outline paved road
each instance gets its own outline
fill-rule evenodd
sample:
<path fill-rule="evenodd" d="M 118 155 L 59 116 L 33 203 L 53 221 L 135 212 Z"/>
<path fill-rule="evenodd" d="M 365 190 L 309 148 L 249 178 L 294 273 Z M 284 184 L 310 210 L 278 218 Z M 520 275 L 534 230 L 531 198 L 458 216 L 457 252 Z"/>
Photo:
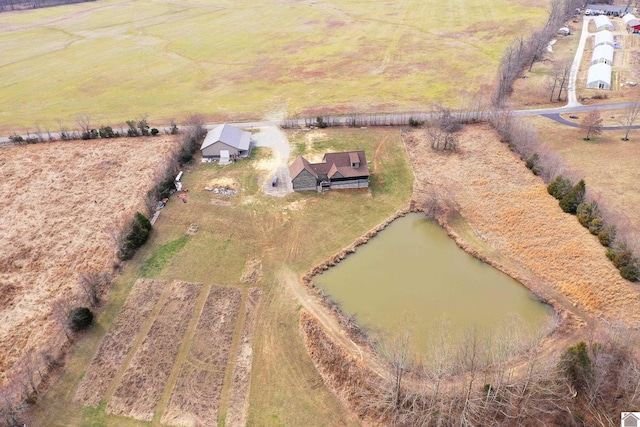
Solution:
<path fill-rule="evenodd" d="M 579 123 L 571 121 L 564 119 L 560 114 L 556 113 L 554 114 L 541 114 L 541 116 L 548 118 L 561 124 L 577 128 L 580 127 Z M 626 127 L 618 126 L 603 126 L 599 129 L 604 130 L 626 130 Z M 636 125 L 629 127 L 632 129 L 640 129 L 640 125 Z"/>

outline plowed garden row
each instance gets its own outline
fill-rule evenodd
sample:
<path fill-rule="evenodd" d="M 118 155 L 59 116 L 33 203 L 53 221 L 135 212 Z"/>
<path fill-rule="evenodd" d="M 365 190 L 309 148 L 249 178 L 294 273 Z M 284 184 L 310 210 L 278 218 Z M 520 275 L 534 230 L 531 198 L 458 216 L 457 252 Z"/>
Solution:
<path fill-rule="evenodd" d="M 245 344 L 249 346 L 249 360 L 251 344 L 250 339 L 261 294 L 260 289 L 252 288 L 244 296 L 241 288 L 203 285 L 197 283 L 140 279 L 135 284 L 126 302 L 98 349 L 76 392 L 75 400 L 83 405 L 96 407 L 103 402 L 107 413 L 125 416 L 145 421 L 160 420 L 163 424 L 192 426 L 216 424 L 226 372 L 240 369 L 247 372 Z M 239 386 L 243 394 L 247 394 L 251 360 L 247 374 L 234 379 L 234 392 Z M 236 362 L 236 357 L 244 362 L 240 368 Z M 235 329 L 244 333 L 234 338 Z M 245 401 L 248 396 L 239 396 L 238 401 Z"/>

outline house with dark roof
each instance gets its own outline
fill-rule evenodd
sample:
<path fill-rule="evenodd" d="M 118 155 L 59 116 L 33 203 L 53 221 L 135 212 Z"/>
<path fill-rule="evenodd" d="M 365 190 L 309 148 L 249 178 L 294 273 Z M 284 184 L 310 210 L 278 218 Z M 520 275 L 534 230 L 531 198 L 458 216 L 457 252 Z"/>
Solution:
<path fill-rule="evenodd" d="M 322 191 L 332 189 L 359 188 L 367 188 L 369 185 L 369 178 L 370 174 L 367 165 L 364 151 L 352 151 L 350 152 L 328 153 L 325 154 L 321 163 L 310 163 L 304 157 L 300 156 L 293 162 L 289 168 L 294 191 Z"/>
<path fill-rule="evenodd" d="M 202 158 L 219 159 L 223 153 L 227 157 L 245 157 L 249 154 L 251 146 L 251 133 L 239 129 L 229 124 L 222 124 L 211 130 L 207 134 L 201 147 Z"/>

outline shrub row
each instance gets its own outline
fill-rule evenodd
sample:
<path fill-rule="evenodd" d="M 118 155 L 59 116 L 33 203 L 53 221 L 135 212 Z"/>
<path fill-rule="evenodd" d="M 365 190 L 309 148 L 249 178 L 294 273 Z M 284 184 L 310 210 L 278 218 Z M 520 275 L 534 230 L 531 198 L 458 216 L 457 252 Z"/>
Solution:
<path fill-rule="evenodd" d="M 139 212 L 136 212 L 133 219 L 129 225 L 122 230 L 120 237 L 118 240 L 118 258 L 122 260 L 127 260 L 131 259 L 136 250 L 143 245 L 147 241 L 151 231 L 152 226 L 148 218 Z"/>
<path fill-rule="evenodd" d="M 621 276 L 627 280 L 634 282 L 638 280 L 640 275 L 637 258 L 624 242 L 616 242 L 617 228 L 611 224 L 606 224 L 596 201 L 584 202 L 586 189 L 583 179 L 573 186 L 570 180 L 559 174 L 547 187 L 549 194 L 556 198 L 564 212 L 574 214 L 582 226 L 588 229 L 590 233 L 598 237 L 599 242 L 607 249 L 606 256 L 620 272 Z"/>

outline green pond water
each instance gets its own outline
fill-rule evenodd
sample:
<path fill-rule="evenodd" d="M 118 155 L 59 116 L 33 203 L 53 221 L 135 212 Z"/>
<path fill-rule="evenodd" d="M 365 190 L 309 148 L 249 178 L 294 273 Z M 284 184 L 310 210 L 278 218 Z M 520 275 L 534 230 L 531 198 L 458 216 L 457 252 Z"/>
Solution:
<path fill-rule="evenodd" d="M 549 322 L 552 311 L 548 305 L 542 303 L 523 285 L 494 268 L 478 260 L 460 249 L 441 227 L 417 213 L 400 218 L 336 266 L 314 277 L 314 283 L 337 302 L 346 315 L 355 315 L 357 323 L 378 334 L 392 335 L 396 331 L 411 327 L 413 343 L 419 351 L 427 351 L 429 337 L 446 318 L 451 334 L 459 334 L 473 327 L 484 333 L 493 333 L 516 315 L 528 329 L 535 329 Z"/>

